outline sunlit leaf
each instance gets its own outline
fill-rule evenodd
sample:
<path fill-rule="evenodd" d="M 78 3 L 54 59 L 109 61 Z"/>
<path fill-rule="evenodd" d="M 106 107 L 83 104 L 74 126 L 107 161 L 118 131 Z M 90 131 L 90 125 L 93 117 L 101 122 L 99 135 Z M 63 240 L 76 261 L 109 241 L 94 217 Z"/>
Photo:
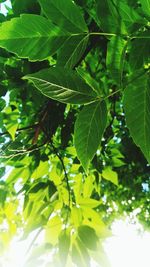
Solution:
<path fill-rule="evenodd" d="M 118 174 L 114 171 L 110 168 L 112 167 L 107 167 L 103 170 L 102 175 L 102 177 L 107 180 L 110 181 L 116 185 L 118 185 Z"/>
<path fill-rule="evenodd" d="M 35 179 L 40 178 L 41 178 L 46 175 L 48 175 L 49 171 L 49 163 L 46 161 L 40 161 L 40 162 L 39 166 L 35 169 L 31 176 L 31 178 Z"/>
<path fill-rule="evenodd" d="M 93 189 L 94 178 L 95 180 L 94 176 L 90 175 L 92 176 L 87 176 L 84 183 L 83 192 L 83 197 L 86 198 L 90 197 L 92 193 Z"/>
<path fill-rule="evenodd" d="M 52 245 L 56 245 L 57 241 L 58 243 L 58 238 L 60 233 L 62 230 L 62 223 L 61 218 L 57 215 L 53 217 L 48 221 L 46 228 L 45 237 L 46 242 L 52 244 Z"/>
<path fill-rule="evenodd" d="M 16 109 L 12 110 L 11 107 L 6 107 L 3 111 L 3 112 L 5 115 L 4 123 L 5 127 L 10 135 L 13 141 L 14 140 L 15 140 L 16 131 L 18 127 L 18 122 L 19 114 L 18 109 Z"/>
<path fill-rule="evenodd" d="M 80 200 L 78 200 L 78 203 L 81 207 L 84 206 L 93 208 L 99 206 L 100 205 L 100 201 L 90 198 L 80 198 Z"/>

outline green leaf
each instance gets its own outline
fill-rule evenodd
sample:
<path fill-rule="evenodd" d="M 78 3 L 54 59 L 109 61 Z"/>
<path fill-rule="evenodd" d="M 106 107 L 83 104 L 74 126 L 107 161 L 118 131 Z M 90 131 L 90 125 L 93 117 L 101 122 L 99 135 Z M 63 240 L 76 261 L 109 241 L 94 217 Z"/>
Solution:
<path fill-rule="evenodd" d="M 7 107 L 3 110 L 3 111 L 5 115 L 4 124 L 4 125 L 6 129 L 10 135 L 13 141 L 15 140 L 15 137 L 16 131 L 18 127 L 18 120 L 19 116 L 18 109 L 11 110 L 13 109 L 9 106 Z"/>
<path fill-rule="evenodd" d="M 37 73 L 31 74 L 25 76 L 24 79 L 27 79 L 34 83 L 35 87 L 39 90 L 41 91 L 41 93 L 48 97 L 61 102 L 64 103 L 78 104 L 82 104 L 89 103 L 95 100 L 97 96 L 95 92 L 85 83 L 75 71 L 70 70 L 59 67 L 55 68 L 47 69 L 41 71 Z"/>
<path fill-rule="evenodd" d="M 99 206 L 101 202 L 97 200 L 91 198 L 85 197 L 87 198 L 80 198 L 77 203 L 82 207 L 87 207 L 94 208 Z"/>
<path fill-rule="evenodd" d="M 37 1 L 38 0 L 13 0 L 11 1 L 12 3 L 12 7 L 13 11 L 15 14 L 16 15 L 20 15 L 22 13 L 37 13 L 37 12 L 39 8 Z"/>
<path fill-rule="evenodd" d="M 1 111 L 5 108 L 6 104 L 5 100 L 1 98 L 0 99 L 0 111 Z"/>
<path fill-rule="evenodd" d="M 78 227 L 78 234 L 80 238 L 83 243 L 87 248 L 92 250 L 96 250 L 97 246 L 97 244 L 98 238 L 94 229 L 87 225 L 82 225 Z"/>
<path fill-rule="evenodd" d="M 115 37 L 112 37 L 108 45 L 107 52 L 107 56 L 106 61 L 107 67 L 111 75 L 114 80 L 115 81 L 119 84 L 121 83 L 123 67 L 124 63 L 124 59 L 126 50 L 126 47 L 127 41 L 117 36 L 113 36 Z"/>
<path fill-rule="evenodd" d="M 49 163 L 46 161 L 42 162 L 44 161 L 40 161 L 40 162 L 39 166 L 35 169 L 31 176 L 32 179 L 36 179 L 41 178 L 46 175 L 48 175 L 49 171 Z"/>
<path fill-rule="evenodd" d="M 107 167 L 103 170 L 102 175 L 102 177 L 107 180 L 110 181 L 116 185 L 118 185 L 118 174 L 109 167 Z"/>
<path fill-rule="evenodd" d="M 90 87 L 100 96 L 102 96 L 102 89 L 100 87 L 99 83 L 91 77 L 89 73 L 85 70 L 82 69 L 84 68 L 78 67 L 77 70 L 78 74 L 85 80 L 87 84 L 89 84 Z"/>
<path fill-rule="evenodd" d="M 85 245 L 81 242 L 79 238 L 77 238 L 76 242 L 73 244 L 72 249 L 72 258 L 73 262 L 77 265 L 75 266 L 82 267 L 88 267 L 92 266 L 90 264 L 90 257 L 87 249 Z"/>
<path fill-rule="evenodd" d="M 48 0 L 50 1 L 44 0 L 39 0 L 39 2 L 45 15 L 54 23 L 60 27 L 60 28 L 65 30 L 69 32 L 75 33 L 86 32 L 88 31 L 86 24 L 82 15 L 79 8 L 70 0 Z"/>
<path fill-rule="evenodd" d="M 74 68 L 74 67 L 79 61 L 84 53 L 87 46 L 88 40 L 89 39 L 87 34 L 80 35 L 76 36 L 72 36 L 68 39 L 66 41 L 59 51 L 58 52 L 57 65 L 59 66 L 63 66 L 67 68 Z"/>
<path fill-rule="evenodd" d="M 69 251 L 70 245 L 70 233 L 68 233 L 66 229 L 62 231 L 59 237 L 59 251 L 60 259 L 62 263 L 62 266 L 65 266 L 66 264 Z"/>
<path fill-rule="evenodd" d="M 126 32 L 125 26 L 123 21 L 122 21 L 121 17 L 118 12 L 118 8 L 117 10 L 116 7 L 113 1 L 109 0 L 101 1 L 97 0 L 97 17 L 99 21 L 100 27 L 105 31 L 109 33 L 120 33 L 125 34 Z"/>
<path fill-rule="evenodd" d="M 143 10 L 148 17 L 150 17 L 150 1 L 148 0 L 141 0 L 138 2 L 140 2 Z"/>
<path fill-rule="evenodd" d="M 149 81 L 146 73 L 140 77 L 135 80 L 129 85 L 127 87 L 125 90 L 124 95 L 124 106 L 127 125 L 129 129 L 131 135 L 136 145 L 139 146 L 146 158 L 149 163 L 150 163 L 150 90 Z"/>
<path fill-rule="evenodd" d="M 85 106 L 79 114 L 76 121 L 75 126 L 75 135 L 74 140 L 78 158 L 81 162 L 82 165 L 87 172 L 87 170 L 89 165 L 91 160 L 92 160 L 101 142 L 101 139 L 106 126 L 107 120 L 107 113 L 106 104 L 103 100 L 102 102 L 95 102 L 89 105 Z"/>
<path fill-rule="evenodd" d="M 4 22 L 0 28 L 0 47 L 2 47 L 9 51 L 14 53 L 23 58 L 28 58 L 33 61 L 38 60 L 42 60 L 48 57 L 56 52 L 66 40 L 70 35 L 70 34 L 63 31 L 49 21 L 43 17 L 38 15 L 24 14 L 18 18 L 14 18 L 10 21 Z"/>
<path fill-rule="evenodd" d="M 150 31 L 146 31 L 141 34 L 140 35 L 141 39 L 134 39 L 131 43 L 131 48 L 130 52 L 129 59 L 130 66 L 132 70 L 136 70 L 142 68 L 144 64 L 146 64 L 150 63 Z"/>
<path fill-rule="evenodd" d="M 6 180 L 7 185 L 8 184 L 14 183 L 19 179 L 17 178 L 22 178 L 25 182 L 30 176 L 30 172 L 29 168 L 25 167 L 27 168 L 14 168 L 8 176 Z"/>
<path fill-rule="evenodd" d="M 115 1 L 109 0 L 101 1 L 97 0 L 97 16 L 99 20 L 101 26 L 103 30 L 110 33 L 125 34 L 136 31 L 137 29 L 146 23 L 146 20 L 141 17 L 136 11 L 135 9 L 122 1 L 114 0 Z"/>
<path fill-rule="evenodd" d="M 47 224 L 45 234 L 45 240 L 47 243 L 51 243 L 52 245 L 56 245 L 56 244 L 58 241 L 59 234 L 61 233 L 62 229 L 62 222 L 61 218 L 57 215 L 51 218 L 50 219 Z"/>
<path fill-rule="evenodd" d="M 82 221 L 83 218 L 81 209 L 76 207 L 75 205 L 73 208 L 72 206 L 71 213 L 71 221 L 74 227 L 79 227 L 77 226 L 81 225 Z"/>
<path fill-rule="evenodd" d="M 92 192 L 94 189 L 94 182 L 95 178 L 94 175 L 90 175 L 86 177 L 85 180 L 83 190 L 83 197 L 86 198 L 90 197 L 92 193 Z"/>
<path fill-rule="evenodd" d="M 118 0 L 115 0 L 115 5 L 119 15 L 125 26 L 128 33 L 136 31 L 140 26 L 141 28 L 141 24 L 144 24 L 146 22 L 145 19 L 142 18 L 133 7 L 126 3 L 122 1 L 121 0 L 118 4 Z"/>

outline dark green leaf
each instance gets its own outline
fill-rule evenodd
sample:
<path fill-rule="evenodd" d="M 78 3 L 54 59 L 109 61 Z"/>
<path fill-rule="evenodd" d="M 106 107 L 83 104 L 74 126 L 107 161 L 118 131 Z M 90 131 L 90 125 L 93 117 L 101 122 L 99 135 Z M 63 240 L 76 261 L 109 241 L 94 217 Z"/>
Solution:
<path fill-rule="evenodd" d="M 37 1 L 38 0 L 12 0 L 12 8 L 14 12 L 16 15 L 20 15 L 22 13 L 37 13 L 39 10 L 40 9 L 38 4 Z"/>
<path fill-rule="evenodd" d="M 117 10 L 119 15 L 125 26 L 128 33 L 136 31 L 141 25 L 145 23 L 145 21 L 136 11 L 133 7 L 122 1 L 115 0 L 115 4 L 116 10 Z"/>
<path fill-rule="evenodd" d="M 110 0 L 101 1 L 97 0 L 97 15 L 99 22 L 100 25 L 103 30 L 104 31 L 110 33 L 122 33 L 122 34 L 126 33 L 126 31 L 124 23 L 116 8 L 115 4 Z"/>
<path fill-rule="evenodd" d="M 41 91 L 41 93 L 48 97 L 61 102 L 66 103 L 79 104 L 83 104 L 91 102 L 95 100 L 97 96 L 95 92 L 80 78 L 75 71 L 70 70 L 61 68 L 62 67 L 58 67 L 56 68 L 52 68 L 43 70 L 37 73 L 27 75 L 24 78 L 29 80 L 34 83 L 37 89 Z"/>
<path fill-rule="evenodd" d="M 143 10 L 148 17 L 150 17 L 150 1 L 148 0 L 141 0 L 138 2 L 140 2 Z"/>
<path fill-rule="evenodd" d="M 107 67 L 111 75 L 114 80 L 115 81 L 119 84 L 121 83 L 123 67 L 124 63 L 124 59 L 126 50 L 126 47 L 127 41 L 119 37 L 115 36 L 113 37 L 112 37 L 108 45 L 107 52 L 107 56 L 106 61 Z"/>
<path fill-rule="evenodd" d="M 61 30 L 56 26 L 42 16 L 25 14 L 18 18 L 14 18 L 10 21 L 4 22 L 0 28 L 0 47 L 2 47 L 9 51 L 14 53 L 23 58 L 28 58 L 31 60 L 42 60 L 53 54 L 57 51 L 70 35 L 70 34 L 65 32 Z"/>
<path fill-rule="evenodd" d="M 5 100 L 1 98 L 0 101 L 0 111 L 2 111 L 6 105 L 6 104 Z"/>
<path fill-rule="evenodd" d="M 134 39 L 131 43 L 131 47 L 129 61 L 130 65 L 132 70 L 136 70 L 142 68 L 144 64 L 146 64 L 150 63 L 150 32 L 148 31 L 146 31 L 141 34 L 140 33 L 141 40 L 140 38 L 136 39 Z"/>
<path fill-rule="evenodd" d="M 139 146 L 143 153 L 147 159 L 147 160 L 150 164 L 150 88 L 148 78 L 146 74 L 138 78 L 129 85 L 127 87 L 125 90 L 124 95 L 124 106 L 127 125 L 130 131 L 130 133 L 133 139 L 137 146 Z"/>
<path fill-rule="evenodd" d="M 75 124 L 75 135 L 74 140 L 78 158 L 80 159 L 82 165 L 87 172 L 87 170 L 89 165 L 91 160 L 92 160 L 101 142 L 101 139 L 106 126 L 107 120 L 107 113 L 106 104 L 103 100 L 102 102 L 99 101 L 86 106 L 85 106 L 79 114 Z"/>
<path fill-rule="evenodd" d="M 58 25 L 61 29 L 67 30 L 67 31 L 72 33 L 87 32 L 88 30 L 86 24 L 82 15 L 79 8 L 70 0 L 48 0 L 50 1 L 44 0 L 39 0 L 39 2 L 45 15 L 54 23 Z"/>
<path fill-rule="evenodd" d="M 82 34 L 84 35 L 72 36 L 68 39 L 67 40 L 61 48 L 58 53 L 57 65 L 59 66 L 63 66 L 69 68 L 73 68 L 78 62 L 82 56 L 85 51 L 88 41 L 88 35 Z"/>

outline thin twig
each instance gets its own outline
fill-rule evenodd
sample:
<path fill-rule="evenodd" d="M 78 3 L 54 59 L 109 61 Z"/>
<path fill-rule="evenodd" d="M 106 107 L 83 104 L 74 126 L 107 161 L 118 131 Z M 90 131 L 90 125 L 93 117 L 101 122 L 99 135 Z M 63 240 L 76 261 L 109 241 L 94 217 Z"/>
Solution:
<path fill-rule="evenodd" d="M 38 126 L 38 123 L 31 125 L 17 129 L 16 132 L 20 132 L 26 130 L 34 128 Z M 7 135 L 9 135 L 9 132 L 7 131 L 0 133 L 0 136 Z"/>
<path fill-rule="evenodd" d="M 35 151 L 40 149 L 40 148 L 44 147 L 47 142 L 44 142 L 44 143 L 40 145 L 35 148 L 30 148 L 26 150 L 17 150 L 19 151 L 15 154 L 11 155 L 4 155 L 0 156 L 0 158 L 3 158 L 1 159 L 6 158 L 7 159 L 8 157 L 8 159 L 16 157 L 19 155 L 24 155 Z"/>
<path fill-rule="evenodd" d="M 70 208 L 71 196 L 70 194 L 71 190 L 70 188 L 68 176 L 66 170 L 63 159 L 62 158 L 55 147 L 51 141 L 50 143 L 53 149 L 55 154 L 58 158 L 60 161 L 61 162 L 64 173 L 65 178 L 66 182 L 69 195 L 69 206 Z"/>

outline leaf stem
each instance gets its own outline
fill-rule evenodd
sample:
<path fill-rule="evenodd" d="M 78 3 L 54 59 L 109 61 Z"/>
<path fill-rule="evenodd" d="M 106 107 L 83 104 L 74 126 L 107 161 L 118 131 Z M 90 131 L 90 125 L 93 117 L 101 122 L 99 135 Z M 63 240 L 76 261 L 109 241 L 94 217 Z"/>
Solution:
<path fill-rule="evenodd" d="M 122 89 L 123 88 L 119 89 L 109 95 L 102 99 L 105 100 L 112 96 L 116 94 L 122 90 Z"/>

